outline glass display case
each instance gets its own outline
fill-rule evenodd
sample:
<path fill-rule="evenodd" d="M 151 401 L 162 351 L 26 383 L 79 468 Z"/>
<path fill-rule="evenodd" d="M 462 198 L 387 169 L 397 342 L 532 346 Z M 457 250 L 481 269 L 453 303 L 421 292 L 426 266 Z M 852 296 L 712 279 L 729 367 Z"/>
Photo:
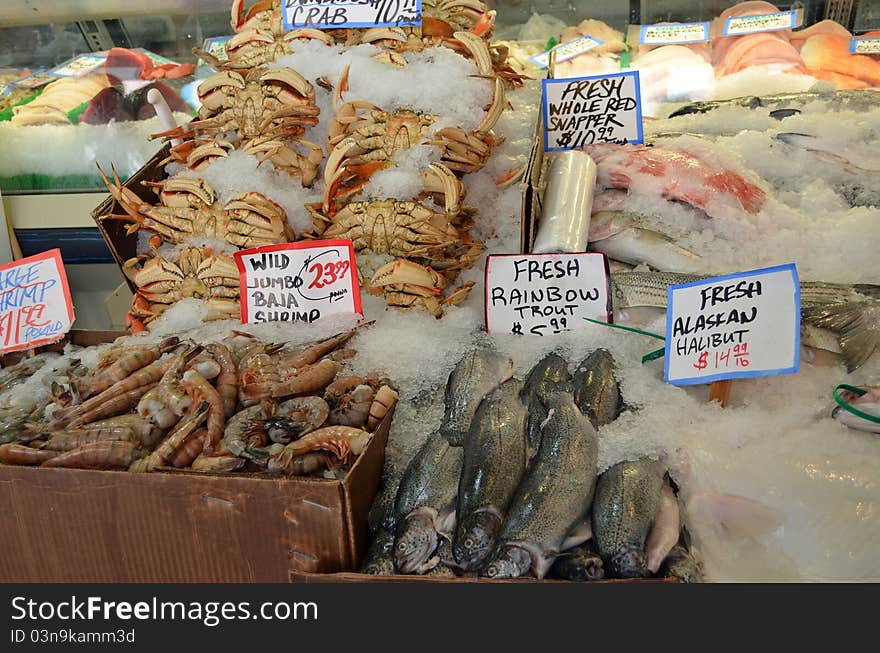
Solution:
<path fill-rule="evenodd" d="M 124 182 L 160 149 L 163 141 L 149 137 L 169 127 L 158 119 L 148 96 L 151 89 L 159 90 L 177 125 L 189 121 L 198 109 L 197 84 L 215 71 L 192 51 L 233 33 L 230 18 L 231 0 L 155 0 L 146 4 L 114 0 L 33 0 L 0 4 L 0 186 L 14 251 L 29 254 L 59 245 L 69 264 L 109 264 L 112 260 L 88 213 L 105 197 L 105 186 L 97 169 L 114 167 Z M 600 22 L 621 37 L 620 51 L 595 57 L 602 64 L 592 69 L 586 56 L 567 74 L 599 72 L 631 66 L 637 49 L 627 42 L 627 24 L 711 20 L 736 3 L 732 0 L 615 0 L 599 3 L 576 0 L 493 0 L 487 3 L 496 13 L 494 38 L 508 46 L 515 69 L 530 75 L 543 75 L 528 59 L 558 41 L 567 27 L 570 35 L 585 18 Z M 801 9 L 804 26 L 830 18 L 855 34 L 879 27 L 880 3 L 869 0 L 785 0 L 774 3 L 780 10 Z M 664 86 L 661 99 L 709 98 L 685 85 L 685 91 L 677 94 Z M 793 90 L 790 77 L 780 81 L 779 91 Z M 728 96 L 742 91 L 739 87 L 719 93 Z M 839 72 L 829 72 L 823 79 L 839 79 Z M 122 280 L 117 274 L 109 275 L 115 284 Z M 774 81 L 759 92 L 773 91 Z M 245 11 L 255 3 L 243 2 Z"/>

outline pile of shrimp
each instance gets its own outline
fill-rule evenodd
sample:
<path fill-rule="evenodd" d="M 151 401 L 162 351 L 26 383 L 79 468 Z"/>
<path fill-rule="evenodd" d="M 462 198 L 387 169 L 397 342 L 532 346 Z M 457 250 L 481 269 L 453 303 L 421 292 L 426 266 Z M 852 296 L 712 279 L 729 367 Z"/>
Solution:
<path fill-rule="evenodd" d="M 0 371 L 0 463 L 142 472 L 182 470 L 221 473 L 237 471 L 340 477 L 366 447 L 374 432 L 398 399 L 389 381 L 375 374 L 363 377 L 346 374 L 346 367 L 357 353 L 342 346 L 355 334 L 352 330 L 305 346 L 292 347 L 266 342 L 238 331 L 220 341 L 203 343 L 172 337 L 153 345 L 117 345 L 101 350 L 94 368 L 81 363 L 90 358 L 82 355 L 70 365 L 51 368 L 54 354 L 42 354 Z M 52 386 L 44 401 L 21 401 L 22 391 L 10 402 L 8 390 L 22 383 L 47 364 L 52 374 L 40 380 Z"/>

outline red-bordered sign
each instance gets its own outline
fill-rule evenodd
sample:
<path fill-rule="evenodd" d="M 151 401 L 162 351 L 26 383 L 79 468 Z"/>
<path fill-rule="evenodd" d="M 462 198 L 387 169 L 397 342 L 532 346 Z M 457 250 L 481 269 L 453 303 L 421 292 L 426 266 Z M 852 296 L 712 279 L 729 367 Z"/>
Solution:
<path fill-rule="evenodd" d="M 350 239 L 308 241 L 264 246 L 235 252 L 234 256 L 240 275 L 241 323 L 254 324 L 283 321 L 311 323 L 332 314 L 363 314 L 354 249 Z"/>
<path fill-rule="evenodd" d="M 34 348 L 59 341 L 70 330 L 75 318 L 69 287 L 61 255 L 60 249 L 53 249 L 0 267 L 0 350 L 4 353 Z"/>

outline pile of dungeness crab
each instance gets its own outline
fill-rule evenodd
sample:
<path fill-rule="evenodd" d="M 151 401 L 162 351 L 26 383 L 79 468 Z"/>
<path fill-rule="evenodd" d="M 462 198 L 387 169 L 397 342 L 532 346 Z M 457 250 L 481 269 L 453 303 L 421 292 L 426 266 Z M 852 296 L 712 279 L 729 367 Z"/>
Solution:
<path fill-rule="evenodd" d="M 159 201 L 147 203 L 116 177 L 103 179 L 124 212 L 102 217 L 130 222 L 130 231 L 151 231 L 150 250 L 125 263 L 124 272 L 137 287 L 127 325 L 134 331 L 143 330 L 161 313 L 182 297 L 208 300 L 213 318 L 238 316 L 239 274 L 229 252 L 188 241 L 218 240 L 234 249 L 317 238 L 349 238 L 358 252 L 382 255 L 389 259 L 361 282 L 368 292 L 386 297 L 387 304 L 404 308 L 423 307 L 439 318 L 444 304 L 461 302 L 471 288 L 469 282 L 445 294 L 461 270 L 473 264 L 486 247 L 468 234 L 478 218 L 477 209 L 466 205 L 462 177 L 483 168 L 497 140 L 492 130 L 506 106 L 505 89 L 523 82 L 506 63 L 507 50 L 488 44 L 494 29 L 494 14 L 479 0 L 425 0 L 421 27 L 319 30 L 308 28 L 286 31 L 282 27 L 280 0 L 262 0 L 247 10 L 242 0 L 234 0 L 231 24 L 236 33 L 228 42 L 224 61 L 198 53 L 220 71 L 204 80 L 197 91 L 202 105 L 194 121 L 152 136 L 173 142 L 168 160 L 198 173 L 235 151 L 248 153 L 309 189 L 315 183 L 321 202 L 307 202 L 312 228 L 296 234 L 282 205 L 248 187 L 224 203 L 207 182 L 191 172 L 151 184 Z M 378 49 L 373 58 L 390 67 L 406 68 L 407 54 L 447 47 L 473 62 L 475 75 L 492 88 L 492 101 L 473 130 L 438 124 L 438 116 L 403 106 L 377 106 L 349 95 L 349 67 L 333 81 L 323 74 L 313 81 L 333 96 L 334 116 L 319 116 L 315 85 L 292 68 L 274 65 L 275 58 L 292 53 L 307 39 L 343 49 L 368 43 Z M 406 197 L 360 197 L 375 172 L 394 166 L 394 156 L 404 150 L 430 144 L 442 150 L 441 160 L 424 165 L 422 192 Z M 328 120 L 326 143 L 313 143 L 306 138 L 320 120 Z"/>

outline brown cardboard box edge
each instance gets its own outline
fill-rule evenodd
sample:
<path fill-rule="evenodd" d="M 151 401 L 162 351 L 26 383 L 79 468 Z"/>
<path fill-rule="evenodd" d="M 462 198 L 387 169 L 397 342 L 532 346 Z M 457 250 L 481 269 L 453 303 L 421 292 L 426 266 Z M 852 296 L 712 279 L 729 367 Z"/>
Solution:
<path fill-rule="evenodd" d="M 127 215 L 117 200 L 109 195 L 93 210 L 91 214 L 114 259 L 122 271 L 124 262 L 137 255 L 138 232 L 128 233 L 127 230 L 131 223 L 116 219 L 99 219 L 103 216 L 111 214 L 116 215 Z M 169 157 L 170 144 L 166 144 L 157 153 L 123 184 L 123 188 L 132 192 L 142 200 L 151 204 L 156 203 L 156 196 L 149 187 L 141 183 L 142 181 L 157 182 L 166 178 L 164 167 L 161 162 Z M 125 277 L 130 289 L 134 292 L 138 289 L 129 278 Z"/>
<path fill-rule="evenodd" d="M 291 570 L 328 573 L 354 569 L 368 547 L 367 514 L 379 484 L 393 409 L 380 424 L 369 444 L 341 482 L 314 478 L 271 478 L 242 474 L 207 474 L 195 472 L 156 472 L 148 474 L 76 469 L 53 469 L 0 465 L 0 570 L 0 582 L 289 582 Z M 117 332 L 70 331 L 70 341 L 82 345 L 102 343 L 124 334 Z"/>
<path fill-rule="evenodd" d="M 290 571 L 290 579 L 292 583 L 321 584 L 363 583 L 457 583 L 461 584 L 488 583 L 492 584 L 507 583 L 532 584 L 536 583 L 549 584 L 583 584 L 583 581 L 572 581 L 552 579 L 518 578 L 492 579 L 476 577 L 439 577 L 419 575 L 405 575 L 383 576 L 346 572 L 326 574 Z M 646 579 L 605 579 L 594 581 L 589 581 L 589 584 L 620 583 L 675 583 L 675 579 L 663 578 L 648 578 Z"/>

